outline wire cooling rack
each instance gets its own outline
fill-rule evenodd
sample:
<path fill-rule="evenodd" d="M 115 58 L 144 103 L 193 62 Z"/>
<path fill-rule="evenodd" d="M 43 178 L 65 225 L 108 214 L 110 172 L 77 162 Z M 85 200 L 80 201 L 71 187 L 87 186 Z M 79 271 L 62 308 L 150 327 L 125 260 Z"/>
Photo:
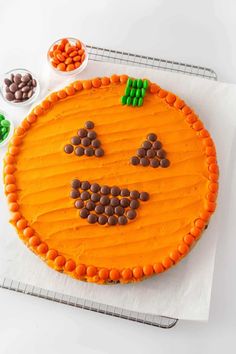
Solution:
<path fill-rule="evenodd" d="M 0 288 L 6 289 L 25 294 L 37 297 L 68 305 L 95 312 L 145 324 L 163 328 L 171 328 L 176 325 L 178 319 L 163 316 L 153 315 L 138 312 L 130 311 L 117 307 L 108 305 L 104 305 L 100 303 L 91 301 L 83 298 L 74 297 L 51 291 L 20 282 L 5 278 L 0 279 Z M 212 69 L 194 65 L 151 57 L 113 50 L 87 45 L 89 56 L 89 60 L 123 64 L 144 67 L 181 73 L 189 75 L 197 76 L 213 80 L 217 80 L 217 75 Z"/>

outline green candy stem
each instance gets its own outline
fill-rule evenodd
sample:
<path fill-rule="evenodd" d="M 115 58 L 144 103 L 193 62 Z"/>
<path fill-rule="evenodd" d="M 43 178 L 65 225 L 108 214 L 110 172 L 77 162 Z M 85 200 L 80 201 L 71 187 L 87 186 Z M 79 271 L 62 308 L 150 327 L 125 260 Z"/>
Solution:
<path fill-rule="evenodd" d="M 128 106 L 132 104 L 132 98 L 129 96 L 127 99 L 127 104 Z"/>
<path fill-rule="evenodd" d="M 134 80 L 133 81 L 133 85 L 132 86 L 133 88 L 137 88 L 137 79 L 136 79 Z"/>
<path fill-rule="evenodd" d="M 136 89 L 134 88 L 132 88 L 130 94 L 131 97 L 135 97 L 136 91 Z"/>
<path fill-rule="evenodd" d="M 146 91 L 143 87 L 141 90 L 141 96 L 144 97 L 146 95 Z"/>
<path fill-rule="evenodd" d="M 140 89 L 143 87 L 143 81 L 140 79 L 138 79 L 137 84 L 137 88 Z"/>
<path fill-rule="evenodd" d="M 129 96 L 131 91 L 130 87 L 126 87 L 125 92 L 125 96 Z"/>
<path fill-rule="evenodd" d="M 121 100 L 122 105 L 125 105 L 127 102 L 127 96 L 123 96 L 122 95 Z"/>
<path fill-rule="evenodd" d="M 139 87 L 136 91 L 136 96 L 138 99 L 141 95 L 141 90 Z"/>
<path fill-rule="evenodd" d="M 146 80 L 143 80 L 143 88 L 146 89 L 148 88 L 148 80 L 144 79 Z"/>
<path fill-rule="evenodd" d="M 143 105 L 143 98 L 141 96 L 138 101 L 138 105 L 139 107 Z"/>
<path fill-rule="evenodd" d="M 138 98 L 136 97 L 134 97 L 132 105 L 135 106 L 137 106 L 138 102 Z"/>
<path fill-rule="evenodd" d="M 128 78 L 126 87 L 132 87 L 133 81 L 131 78 Z"/>

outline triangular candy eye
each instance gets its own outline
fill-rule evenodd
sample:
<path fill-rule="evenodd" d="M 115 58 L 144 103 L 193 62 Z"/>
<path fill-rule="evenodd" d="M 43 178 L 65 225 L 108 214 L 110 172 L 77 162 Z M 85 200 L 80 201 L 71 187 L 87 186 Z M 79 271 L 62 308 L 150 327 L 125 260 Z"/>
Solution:
<path fill-rule="evenodd" d="M 144 167 L 150 166 L 154 168 L 160 167 L 165 168 L 169 167 L 170 163 L 170 162 L 167 158 L 167 154 L 165 150 L 162 148 L 162 144 L 160 140 L 157 139 L 157 135 L 154 133 L 149 133 L 146 138 L 146 140 L 142 143 L 140 148 L 136 151 L 136 155 L 132 157 L 131 156 L 130 163 L 133 165 L 140 165 Z"/>
<path fill-rule="evenodd" d="M 64 146 L 64 152 L 68 154 L 70 154 L 74 152 L 75 155 L 79 157 L 84 155 L 89 157 L 93 156 L 98 157 L 102 157 L 104 154 L 104 150 L 102 149 L 100 140 L 97 138 L 97 134 L 95 130 L 93 130 L 95 124 L 91 121 L 87 121 L 85 124 L 84 128 L 80 128 L 77 133 L 77 134 L 72 137 L 71 136 L 70 142 Z"/>

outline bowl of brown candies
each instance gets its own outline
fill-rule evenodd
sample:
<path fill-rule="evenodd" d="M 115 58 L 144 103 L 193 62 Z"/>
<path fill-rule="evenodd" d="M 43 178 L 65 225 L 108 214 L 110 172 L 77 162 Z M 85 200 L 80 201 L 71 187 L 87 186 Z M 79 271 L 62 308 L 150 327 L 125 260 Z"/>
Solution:
<path fill-rule="evenodd" d="M 25 69 L 14 69 L 4 74 L 1 84 L 1 93 L 4 100 L 8 103 L 15 105 L 24 106 L 32 103 L 36 99 L 38 95 L 40 90 L 39 83 L 34 74 L 29 71 Z"/>

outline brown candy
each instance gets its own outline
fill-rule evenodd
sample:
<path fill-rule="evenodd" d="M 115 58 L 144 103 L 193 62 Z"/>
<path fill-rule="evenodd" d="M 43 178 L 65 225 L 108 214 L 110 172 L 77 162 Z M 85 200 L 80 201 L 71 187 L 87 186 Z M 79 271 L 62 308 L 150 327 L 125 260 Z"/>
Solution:
<path fill-rule="evenodd" d="M 136 190 L 134 190 L 130 192 L 130 197 L 133 199 L 138 199 L 140 197 L 140 193 Z"/>
<path fill-rule="evenodd" d="M 110 193 L 110 187 L 109 187 L 105 185 L 101 187 L 101 193 L 104 195 L 106 195 Z"/>
<path fill-rule="evenodd" d="M 75 145 L 79 145 L 81 142 L 81 140 L 79 136 L 73 136 L 71 139 L 71 144 Z"/>
<path fill-rule="evenodd" d="M 89 214 L 89 211 L 86 209 L 84 208 L 80 210 L 80 217 L 83 218 L 87 218 Z"/>
<path fill-rule="evenodd" d="M 158 150 L 162 148 L 162 143 L 159 141 L 155 141 L 153 144 L 153 149 Z"/>
<path fill-rule="evenodd" d="M 108 220 L 108 224 L 111 225 L 116 225 L 118 221 L 117 217 L 113 215 L 114 216 L 109 216 Z"/>
<path fill-rule="evenodd" d="M 103 205 L 99 204 L 100 205 L 96 205 L 95 210 L 95 211 L 97 214 L 101 214 L 104 213 L 105 207 Z"/>
<path fill-rule="evenodd" d="M 98 222 L 100 225 L 104 225 L 108 222 L 108 218 L 104 215 L 100 215 L 98 218 Z"/>
<path fill-rule="evenodd" d="M 98 193 L 96 192 L 100 191 L 100 185 L 96 183 L 93 183 L 90 188 L 90 190 L 94 193 Z"/>
<path fill-rule="evenodd" d="M 100 140 L 98 139 L 96 139 L 91 142 L 93 143 L 91 143 L 94 148 L 99 148 L 101 144 Z"/>
<path fill-rule="evenodd" d="M 102 157 L 104 154 L 104 150 L 102 148 L 99 148 L 95 149 L 95 156 L 98 157 Z"/>
<path fill-rule="evenodd" d="M 140 159 L 140 164 L 144 167 L 148 166 L 150 163 L 149 159 L 146 157 L 144 157 Z"/>
<path fill-rule="evenodd" d="M 146 156 L 146 150 L 144 148 L 139 148 L 137 151 L 138 158 L 139 156 L 141 158 Z"/>
<path fill-rule="evenodd" d="M 94 123 L 91 121 L 86 121 L 85 124 L 85 128 L 88 129 L 93 129 L 94 127 Z"/>
<path fill-rule="evenodd" d="M 140 204 L 139 205 L 139 201 L 134 199 L 135 200 L 131 200 L 130 204 L 130 208 L 133 209 L 137 209 L 138 208 Z"/>
<path fill-rule="evenodd" d="M 118 196 L 120 193 L 120 188 L 116 186 L 114 186 L 111 188 L 111 192 L 112 196 Z"/>
<path fill-rule="evenodd" d="M 89 139 L 94 140 L 97 136 L 97 135 L 95 131 L 88 131 L 88 134 L 87 135 Z"/>
<path fill-rule="evenodd" d="M 150 162 L 150 166 L 154 168 L 157 168 L 160 164 L 159 160 L 156 158 L 152 159 Z"/>
<path fill-rule="evenodd" d="M 151 133 L 147 135 L 147 139 L 152 142 L 155 142 L 157 138 L 157 135 L 155 133 Z"/>
<path fill-rule="evenodd" d="M 146 150 L 150 149 L 152 147 L 152 143 L 149 141 L 144 141 L 142 145 L 142 147 Z"/>
<path fill-rule="evenodd" d="M 120 205 L 125 208 L 129 206 L 130 204 L 130 200 L 127 198 L 122 198 L 120 201 Z"/>
<path fill-rule="evenodd" d="M 146 192 L 141 192 L 140 195 L 140 200 L 143 201 L 147 201 L 149 198 L 149 194 Z"/>
<path fill-rule="evenodd" d="M 125 210 L 124 209 L 123 207 L 119 205 L 120 206 L 115 207 L 115 214 L 119 216 L 123 215 Z"/>
<path fill-rule="evenodd" d="M 31 74 L 28 73 L 22 76 L 19 72 L 15 74 L 11 73 L 10 78 L 5 78 L 4 80 L 5 88 L 4 86 L 5 92 L 5 97 L 8 101 L 12 101 L 16 103 L 19 103 L 27 100 L 32 97 L 35 92 L 35 87 L 37 86 L 37 82 L 34 78 L 33 80 Z"/>
<path fill-rule="evenodd" d="M 155 157 L 156 153 L 157 152 L 153 149 L 149 149 L 149 151 L 148 149 L 146 154 L 148 158 L 152 158 Z"/>
<path fill-rule="evenodd" d="M 84 148 L 79 146 L 80 147 L 75 148 L 75 152 L 74 150 L 76 156 L 83 156 L 84 154 Z"/>
<path fill-rule="evenodd" d="M 170 165 L 170 161 L 169 160 L 164 158 L 164 160 L 163 158 L 160 162 L 160 166 L 164 168 L 166 168 Z"/>
<path fill-rule="evenodd" d="M 126 216 L 123 215 L 118 217 L 118 222 L 120 225 L 124 225 L 127 224 L 128 221 Z"/>
<path fill-rule="evenodd" d="M 135 219 L 135 218 L 137 215 L 136 211 L 134 209 L 130 209 L 127 213 L 127 218 L 131 220 Z"/>
<path fill-rule="evenodd" d="M 102 196 L 100 199 L 100 203 L 105 206 L 109 204 L 110 204 L 110 200 L 108 196 Z"/>
<path fill-rule="evenodd" d="M 91 140 L 87 137 L 85 137 L 81 139 L 81 143 L 84 147 L 88 147 L 91 143 Z"/>
<path fill-rule="evenodd" d="M 92 193 L 91 198 L 92 201 L 96 203 L 97 202 L 99 201 L 101 197 L 100 196 L 98 193 Z"/>
<path fill-rule="evenodd" d="M 80 209 L 84 207 L 84 202 L 81 200 L 76 200 L 75 203 L 75 207 L 78 209 Z"/>
<path fill-rule="evenodd" d="M 87 130 L 83 128 L 81 129 L 79 129 L 77 134 L 79 134 L 77 135 L 81 138 L 83 138 L 87 136 Z"/>
<path fill-rule="evenodd" d="M 95 208 L 95 203 L 90 200 L 87 202 L 86 203 L 86 209 L 90 211 L 94 210 Z"/>
<path fill-rule="evenodd" d="M 107 205 L 105 208 L 105 214 L 109 216 L 113 215 L 114 213 L 114 209 L 111 205 Z"/>
<path fill-rule="evenodd" d="M 89 215 L 88 215 L 87 219 L 90 224 L 92 224 L 96 223 L 98 219 L 96 215 L 95 214 L 91 214 Z"/>
<path fill-rule="evenodd" d="M 84 149 L 84 153 L 85 155 L 90 157 L 94 155 L 94 151 L 92 147 L 88 147 Z"/>
<path fill-rule="evenodd" d="M 128 197 L 130 195 L 130 191 L 126 188 L 122 188 L 124 189 L 121 189 L 120 195 L 123 197 Z"/>
<path fill-rule="evenodd" d="M 90 199 L 90 193 L 87 191 L 83 191 L 80 196 L 83 201 L 85 201 L 89 199 Z"/>
<path fill-rule="evenodd" d="M 78 179 L 74 179 L 73 181 L 72 179 L 71 186 L 72 188 L 76 189 L 80 188 L 81 183 Z"/>
<path fill-rule="evenodd" d="M 119 199 L 114 197 L 112 198 L 111 198 L 110 202 L 111 206 L 115 207 L 119 205 L 120 203 Z"/>
<path fill-rule="evenodd" d="M 74 151 L 74 149 L 72 145 L 70 144 L 66 144 L 64 147 L 64 149 L 65 153 L 70 154 Z"/>
<path fill-rule="evenodd" d="M 160 157 L 158 158 L 162 159 L 166 157 L 166 154 L 165 150 L 161 149 L 159 149 L 159 151 L 158 149 L 156 153 L 157 157 Z"/>
<path fill-rule="evenodd" d="M 81 184 L 81 186 L 80 186 L 82 190 L 86 190 L 90 189 L 90 185 L 91 186 L 89 182 L 87 181 L 82 181 Z"/>
<path fill-rule="evenodd" d="M 130 161 L 132 165 L 139 165 L 140 161 L 140 160 L 137 156 L 133 156 Z"/>
<path fill-rule="evenodd" d="M 74 189 L 72 189 L 70 195 L 71 198 L 75 199 L 79 197 L 80 196 L 80 192 L 78 190 Z"/>

